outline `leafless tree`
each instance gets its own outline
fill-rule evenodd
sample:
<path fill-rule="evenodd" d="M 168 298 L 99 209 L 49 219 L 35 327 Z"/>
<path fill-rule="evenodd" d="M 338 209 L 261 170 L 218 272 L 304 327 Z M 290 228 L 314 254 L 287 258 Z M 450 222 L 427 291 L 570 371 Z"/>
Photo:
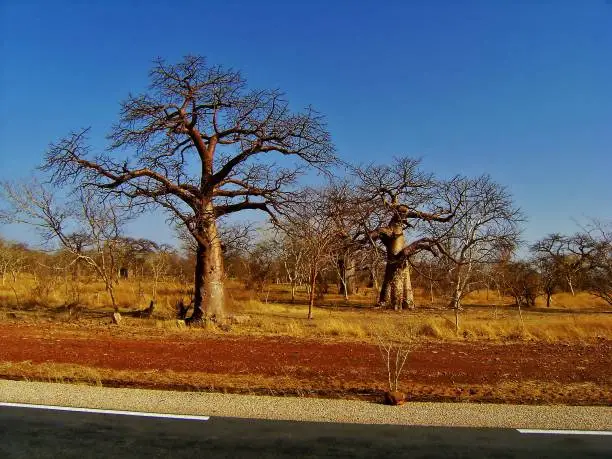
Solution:
<path fill-rule="evenodd" d="M 399 340 L 378 335 L 376 336 L 379 353 L 385 365 L 388 379 L 388 390 L 384 397 L 387 404 L 403 404 L 405 395 L 399 391 L 399 381 L 407 361 L 414 347 L 412 343 L 399 341 Z"/>
<path fill-rule="evenodd" d="M 585 259 L 586 281 L 586 287 L 588 291 L 604 300 L 610 305 L 612 305 L 612 223 L 600 220 L 592 220 L 579 236 L 579 239 L 582 243 L 580 252 Z"/>
<path fill-rule="evenodd" d="M 305 265 L 305 257 L 306 249 L 302 241 L 287 234 L 280 236 L 278 242 L 280 249 L 280 259 L 287 279 L 291 287 L 291 301 L 295 302 L 296 293 L 297 287 L 303 283 L 308 278 L 307 269 Z"/>
<path fill-rule="evenodd" d="M 249 248 L 246 257 L 245 263 L 247 268 L 246 279 L 246 287 L 262 293 L 267 286 L 269 291 L 269 285 L 278 274 L 278 263 L 280 256 L 280 247 L 276 238 L 266 238 L 258 241 Z"/>
<path fill-rule="evenodd" d="M 19 308 L 22 305 L 16 288 L 19 274 L 22 272 L 26 264 L 26 255 L 23 245 L 7 243 L 1 240 L 0 241 L 0 268 L 2 275 L 2 285 L 5 285 L 7 277 L 10 275 L 10 286 L 15 298 L 16 304 Z"/>
<path fill-rule="evenodd" d="M 170 261 L 172 254 L 170 247 L 166 246 L 159 246 L 153 251 L 147 254 L 145 259 L 145 263 L 149 269 L 153 282 L 151 296 L 151 304 L 150 306 L 151 312 L 157 300 L 157 291 L 160 280 L 168 273 L 170 266 Z"/>
<path fill-rule="evenodd" d="M 530 250 L 533 256 L 533 263 L 540 275 L 542 290 L 546 296 L 546 305 L 550 308 L 552 296 L 563 279 L 568 280 L 568 273 L 566 262 L 567 253 L 565 252 L 566 238 L 558 234 L 551 234 L 531 245 Z M 568 285 L 574 285 L 569 280 Z"/>
<path fill-rule="evenodd" d="M 523 261 L 502 261 L 498 266 L 499 281 L 502 289 L 502 293 L 513 298 L 518 309 L 521 322 L 523 325 L 522 312 L 522 306 L 529 307 L 534 306 L 537 295 L 540 288 L 538 274 L 535 268 L 530 263 Z"/>
<path fill-rule="evenodd" d="M 118 308 L 114 292 L 118 268 L 118 257 L 122 240 L 122 227 L 126 220 L 119 207 L 114 206 L 110 200 L 105 200 L 86 190 L 81 190 L 74 201 L 66 203 L 60 202 L 51 190 L 38 182 L 17 184 L 5 182 L 2 185 L 2 193 L 10 208 L 5 214 L 15 223 L 27 224 L 37 228 L 45 242 L 57 241 L 73 255 L 70 264 L 82 262 L 90 266 L 104 283 L 115 312 Z"/>
<path fill-rule="evenodd" d="M 359 186 L 362 221 L 365 226 L 365 237 L 372 245 L 381 244 L 386 259 L 385 272 L 378 303 L 381 307 L 391 307 L 396 310 L 415 308 L 410 273 L 410 258 L 422 250 L 434 251 L 437 241 L 418 232 L 417 226 L 422 222 L 449 222 L 453 216 L 452 210 L 440 199 L 439 184 L 432 175 L 421 171 L 419 160 L 408 158 L 396 158 L 392 165 L 378 166 L 373 165 L 357 169 Z M 412 242 L 406 243 L 406 231 L 413 231 L 416 236 Z"/>
<path fill-rule="evenodd" d="M 583 267 L 584 257 L 572 252 L 579 250 L 584 241 L 565 236 L 558 233 L 552 233 L 543 238 L 532 245 L 531 250 L 540 261 L 546 260 L 550 268 L 554 268 L 555 274 L 564 279 L 572 294 L 575 295 L 574 286 L 574 280 Z M 572 246 L 576 243 L 575 247 Z"/>
<path fill-rule="evenodd" d="M 312 320 L 315 297 L 316 283 L 323 268 L 334 261 L 336 246 L 339 240 L 334 213 L 330 207 L 327 194 L 325 189 L 308 189 L 303 192 L 301 197 L 295 200 L 284 216 L 282 220 L 277 221 L 277 227 L 290 238 L 299 241 L 303 252 L 304 262 L 308 268 L 309 292 L 309 303 L 308 318 Z"/>
<path fill-rule="evenodd" d="M 194 309 L 191 321 L 198 321 L 207 316 L 222 314 L 224 304 L 222 244 L 217 227 L 217 218 L 248 209 L 273 213 L 275 207 L 284 199 L 305 165 L 313 165 L 322 169 L 334 161 L 333 147 L 322 116 L 310 108 L 300 113 L 292 112 L 283 94 L 276 90 L 248 91 L 243 77 L 238 72 L 218 66 L 209 66 L 202 57 L 189 56 L 175 66 L 158 59 L 150 74 L 151 83 L 147 93 L 129 97 L 123 102 L 119 121 L 110 134 L 110 152 L 91 156 L 86 141 L 86 131 L 76 133 L 52 145 L 46 156 L 45 169 L 52 172 L 55 183 L 77 180 L 85 186 L 93 186 L 112 194 L 118 194 L 129 200 L 132 206 L 160 206 L 168 212 L 169 218 L 185 226 L 197 244 Z M 284 156 L 283 167 L 269 161 L 268 156 L 274 152 Z M 128 150 L 128 154 L 122 161 L 118 156 L 120 150 Z"/>
<path fill-rule="evenodd" d="M 8 243 L 1 239 L 0 240 L 0 269 L 2 281 L 2 285 L 4 285 L 6 281 L 7 275 L 10 271 L 13 260 L 15 260 L 14 250 L 11 244 Z"/>
<path fill-rule="evenodd" d="M 502 186 L 492 181 L 490 177 L 485 175 L 474 179 L 464 178 L 453 180 L 444 189 L 445 198 L 454 209 L 454 218 L 449 222 L 430 226 L 430 238 L 439 241 L 437 247 L 453 263 L 448 271 L 449 280 L 453 290 L 451 296 L 450 307 L 455 310 L 455 319 L 456 331 L 459 332 L 459 312 L 461 308 L 461 301 L 467 292 L 467 288 L 479 266 L 485 263 L 493 263 L 501 247 L 513 248 L 519 243 L 520 223 L 523 219 L 520 210 L 515 207 L 510 193 Z"/>

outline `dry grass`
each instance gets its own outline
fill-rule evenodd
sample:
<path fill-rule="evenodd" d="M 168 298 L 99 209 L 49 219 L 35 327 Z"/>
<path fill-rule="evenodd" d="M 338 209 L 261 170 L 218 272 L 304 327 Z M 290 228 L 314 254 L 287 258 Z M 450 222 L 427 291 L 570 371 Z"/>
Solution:
<path fill-rule="evenodd" d="M 455 333 L 454 312 L 446 310 L 419 310 L 401 313 L 369 309 L 325 308 L 316 309 L 313 321 L 306 320 L 306 307 L 301 305 L 266 303 L 250 300 L 234 306 L 234 312 L 248 314 L 253 320 L 232 328 L 233 333 L 245 334 L 284 335 L 299 337 L 371 340 L 383 330 L 390 331 L 406 340 L 424 339 L 439 340 L 539 340 L 548 342 L 569 341 L 591 341 L 603 338 L 612 340 L 612 313 L 583 313 L 523 311 L 523 322 L 515 308 L 467 308 L 460 316 L 460 336 Z"/>
<path fill-rule="evenodd" d="M 555 293 L 551 298 L 551 308 L 558 309 L 570 309 L 574 310 L 593 309 L 597 309 L 610 310 L 610 306 L 602 299 L 594 296 L 586 292 L 578 292 L 574 295 L 567 292 Z M 546 307 L 546 297 L 541 296 L 536 299 L 536 307 Z"/>
<path fill-rule="evenodd" d="M 4 284 L 0 284 L 0 306 L 24 310 L 33 309 L 50 312 L 61 310 L 73 305 L 84 311 L 108 311 L 111 307 L 110 297 L 105 290 L 103 282 L 93 279 L 76 282 L 69 279 L 50 277 L 39 278 L 29 275 L 20 275 L 16 283 L 9 278 L 5 279 Z M 121 280 L 115 287 L 115 298 L 121 311 L 133 311 L 145 309 L 153 298 L 152 294 L 154 285 L 152 281 L 144 280 Z M 181 284 L 175 281 L 164 281 L 157 284 L 157 315 L 161 317 L 170 318 L 174 316 L 175 305 L 179 298 L 189 302 L 189 285 Z"/>
<path fill-rule="evenodd" d="M 279 335 L 314 339 L 374 341 L 375 336 L 384 330 L 407 340 L 539 340 L 549 342 L 565 341 L 574 342 L 612 339 L 612 316 L 607 305 L 597 298 L 583 292 L 573 295 L 562 293 L 553 296 L 553 308 L 524 309 L 522 322 L 516 308 L 509 306 L 511 300 L 498 297 L 497 292 L 483 290 L 471 293 L 465 300 L 466 310 L 461 313 L 459 336 L 455 332 L 453 312 L 431 304 L 422 292 L 417 291 L 417 302 L 428 308 L 401 313 L 372 309 L 373 292 L 365 288 L 348 303 L 338 294 L 329 294 L 316 305 L 314 320 L 307 320 L 306 292 L 299 292 L 295 303 L 291 303 L 289 286 L 275 285 L 267 291 L 257 293 L 244 289 L 241 283 L 231 280 L 227 285 L 229 314 L 249 315 L 250 320 L 227 327 L 209 324 L 205 333 L 229 333 L 239 335 Z M 43 281 L 24 274 L 14 285 L 9 278 L 0 288 L 0 320 L 11 320 L 15 313 L 33 320 L 49 320 L 92 325 L 108 320 L 110 301 L 101 282 L 92 281 L 75 284 L 66 280 L 54 279 Z M 180 298 L 188 302 L 190 286 L 171 281 L 159 283 L 155 316 L 150 319 L 130 317 L 130 313 L 145 309 L 152 297 L 153 285 L 151 281 L 123 280 L 116 287 L 116 297 L 129 326 L 140 328 L 146 333 L 168 333 L 189 334 L 195 331 L 177 328 L 174 305 Z M 543 299 L 538 297 L 538 306 L 542 304 Z"/>

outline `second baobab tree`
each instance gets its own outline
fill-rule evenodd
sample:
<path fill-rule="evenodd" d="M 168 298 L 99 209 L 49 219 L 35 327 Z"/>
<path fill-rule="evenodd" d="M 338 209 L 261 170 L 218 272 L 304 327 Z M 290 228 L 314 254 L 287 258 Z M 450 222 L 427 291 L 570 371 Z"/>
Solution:
<path fill-rule="evenodd" d="M 422 250 L 434 252 L 437 242 L 434 238 L 424 235 L 419 228 L 423 222 L 436 223 L 448 222 L 453 218 L 453 214 L 447 204 L 441 200 L 440 186 L 433 176 L 420 170 L 420 160 L 409 158 L 396 158 L 391 165 L 378 166 L 372 165 L 357 170 L 360 196 L 355 206 L 362 215 L 361 221 L 364 228 L 365 240 L 369 240 L 372 245 L 379 244 L 385 253 L 385 271 L 378 302 L 379 306 L 392 308 L 396 310 L 411 309 L 415 306 L 410 274 L 410 258 Z M 412 233 L 413 239 L 407 243 L 407 233 Z"/>
<path fill-rule="evenodd" d="M 244 78 L 234 70 L 208 65 L 203 57 L 189 56 L 174 66 L 159 59 L 150 72 L 150 87 L 141 95 L 131 95 L 122 103 L 119 120 L 109 134 L 110 146 L 106 152 L 91 156 L 86 140 L 86 132 L 78 132 L 52 145 L 46 157 L 46 169 L 52 172 L 55 183 L 73 181 L 124 197 L 133 206 L 156 206 L 166 210 L 169 218 L 185 227 L 197 245 L 193 321 L 223 313 L 225 300 L 222 243 L 217 226 L 218 219 L 243 210 L 257 210 L 273 214 L 274 209 L 294 183 L 305 165 L 325 168 L 334 161 L 334 152 L 324 120 L 317 112 L 309 108 L 301 112 L 293 112 L 281 92 L 274 90 L 248 90 Z M 269 156 L 274 154 L 286 156 L 280 167 Z"/>

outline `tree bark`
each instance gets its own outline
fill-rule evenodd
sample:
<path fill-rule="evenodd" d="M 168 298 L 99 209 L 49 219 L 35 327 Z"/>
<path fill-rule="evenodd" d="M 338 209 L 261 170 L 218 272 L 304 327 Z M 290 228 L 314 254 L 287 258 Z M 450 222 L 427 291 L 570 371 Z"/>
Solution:
<path fill-rule="evenodd" d="M 217 230 L 216 222 L 214 219 L 203 224 L 204 239 L 208 244 L 203 244 L 198 240 L 196 255 L 194 311 L 189 322 L 196 322 L 207 318 L 223 316 L 225 300 L 224 283 L 224 272 L 221 242 Z"/>
<path fill-rule="evenodd" d="M 348 300 L 349 295 L 355 294 L 355 287 L 356 289 L 355 281 L 356 269 L 354 260 L 350 257 L 339 257 L 337 262 L 338 264 L 337 268 L 340 277 L 339 294 L 344 296 Z"/>
<path fill-rule="evenodd" d="M 415 305 L 410 275 L 410 268 L 407 255 L 404 251 L 405 247 L 404 227 L 402 221 L 398 216 L 394 216 L 387 227 L 382 231 L 379 237 L 386 249 L 386 262 L 384 278 L 379 297 L 379 306 L 384 307 L 392 308 L 397 311 L 404 309 L 414 309 Z"/>
<path fill-rule="evenodd" d="M 567 280 L 572 296 L 575 296 L 575 293 L 572 281 L 571 276 L 567 276 Z"/>
<path fill-rule="evenodd" d="M 309 301 L 308 318 L 309 320 L 313 318 L 312 312 L 314 304 L 315 293 L 315 289 L 317 274 L 317 270 L 314 264 L 311 268 L 310 277 L 310 284 Z"/>
<path fill-rule="evenodd" d="M 397 311 L 404 309 L 414 309 L 414 299 L 410 276 L 410 269 L 409 264 L 406 258 L 401 256 L 392 256 L 392 259 L 387 259 L 384 278 L 379 298 L 379 306 L 386 307 L 392 308 Z"/>
<path fill-rule="evenodd" d="M 119 309 L 117 303 L 116 305 L 116 301 L 114 293 L 114 289 L 111 283 L 107 285 L 107 290 L 111 299 L 111 301 L 114 312 L 119 312 Z M 112 279 L 111 282 L 112 284 Z"/>
<path fill-rule="evenodd" d="M 459 328 L 460 330 L 459 323 L 459 309 L 457 306 L 455 309 L 455 332 L 458 337 L 459 333 Z"/>

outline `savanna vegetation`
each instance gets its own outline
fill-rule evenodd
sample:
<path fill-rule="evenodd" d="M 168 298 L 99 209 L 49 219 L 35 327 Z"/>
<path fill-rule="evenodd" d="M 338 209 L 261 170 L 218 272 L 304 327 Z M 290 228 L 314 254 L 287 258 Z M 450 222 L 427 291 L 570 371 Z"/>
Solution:
<path fill-rule="evenodd" d="M 118 120 L 108 133 L 106 145 L 90 145 L 89 129 L 74 132 L 50 144 L 33 179 L 0 182 L 0 223 L 36 229 L 40 245 L 0 239 L 0 369 L 2 377 L 264 393 L 371 396 L 386 386 L 387 403 L 402 403 L 402 377 L 411 379 L 411 395 L 426 399 L 610 404 L 609 350 L 612 331 L 612 229 L 609 221 L 590 219 L 573 234 L 551 234 L 528 244 L 521 237 L 528 218 L 514 202 L 511 190 L 487 175 L 442 177 L 424 168 L 418 158 L 401 155 L 386 163 L 350 164 L 347 152 L 337 152 L 323 115 L 310 107 L 296 111 L 281 91 L 250 88 L 240 72 L 207 63 L 203 57 L 189 56 L 174 65 L 158 59 L 150 72 L 149 88 L 122 101 Z M 168 245 L 127 234 L 127 223 L 147 212 L 163 213 L 176 235 L 176 244 Z"/>
<path fill-rule="evenodd" d="M 592 220 L 574 235 L 551 234 L 527 247 L 520 236 L 527 218 L 514 203 L 511 192 L 488 176 L 443 178 L 423 169 L 419 159 L 399 156 L 388 164 L 350 164 L 339 159 L 323 116 L 310 107 L 295 112 L 281 91 L 251 89 L 238 71 L 208 64 L 203 57 L 189 56 L 175 65 L 158 59 L 150 73 L 150 86 L 143 93 L 129 96 L 122 104 L 118 120 L 109 133 L 107 149 L 96 151 L 88 144 L 88 130 L 77 131 L 52 144 L 44 156 L 38 181 L 2 182 L 1 221 L 37 228 L 44 244 L 36 250 L 18 242 L 0 241 L 0 302 L 4 316 L 37 315 L 68 320 L 93 319 L 111 311 L 158 326 L 176 326 L 177 318 L 190 325 L 243 333 L 278 333 L 299 336 L 375 337 L 383 327 L 404 336 L 436 338 L 518 338 L 561 339 L 610 337 L 612 294 L 612 233 L 608 222 Z M 126 236 L 125 224 L 143 212 L 165 211 L 168 225 L 176 229 L 180 248 Z M 244 211 L 256 211 L 268 219 L 255 225 L 243 223 Z M 321 186 L 306 186 L 301 177 L 309 170 L 319 172 Z M 229 325 L 234 316 L 245 316 Z"/>

